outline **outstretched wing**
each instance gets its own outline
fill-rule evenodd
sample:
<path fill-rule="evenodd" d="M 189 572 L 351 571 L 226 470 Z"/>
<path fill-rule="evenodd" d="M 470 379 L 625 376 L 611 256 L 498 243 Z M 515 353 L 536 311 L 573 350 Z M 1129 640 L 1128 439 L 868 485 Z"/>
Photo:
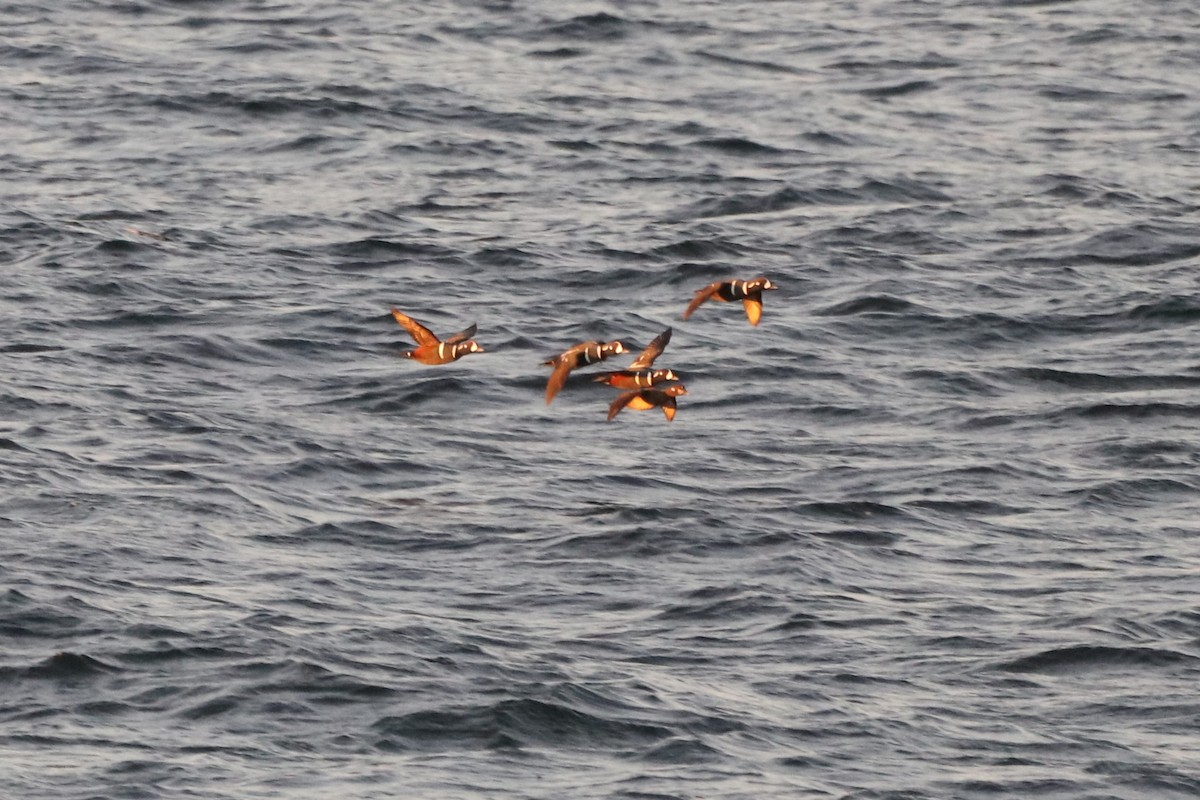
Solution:
<path fill-rule="evenodd" d="M 398 309 L 392 307 L 391 312 L 396 321 L 406 330 L 419 346 L 433 344 L 437 344 L 439 341 L 435 335 L 427 328 L 415 320 L 399 311 Z"/>
<path fill-rule="evenodd" d="M 629 366 L 629 370 L 640 370 L 649 368 L 666 347 L 670 340 L 672 333 L 672 328 L 667 328 L 646 347 Z"/>
<path fill-rule="evenodd" d="M 442 340 L 448 344 L 452 344 L 468 340 L 474 336 L 477 330 L 477 324 L 473 324 L 467 328 Z"/>
<path fill-rule="evenodd" d="M 608 413 L 607 420 L 611 421 L 625 406 L 639 394 L 637 389 L 621 393 L 610 405 Z"/>
<path fill-rule="evenodd" d="M 712 283 L 696 292 L 694 297 L 682 315 L 682 319 L 688 319 L 693 312 L 704 302 L 713 296 L 722 284 L 721 280 Z"/>
<path fill-rule="evenodd" d="M 756 292 L 743 299 L 743 305 L 749 321 L 752 326 L 757 326 L 761 317 L 762 311 L 762 297 L 761 292 Z"/>
<path fill-rule="evenodd" d="M 546 404 L 549 405 L 557 394 L 563 387 L 573 365 L 573 360 L 563 357 L 556 360 L 555 365 L 547 384 L 546 395 Z"/>

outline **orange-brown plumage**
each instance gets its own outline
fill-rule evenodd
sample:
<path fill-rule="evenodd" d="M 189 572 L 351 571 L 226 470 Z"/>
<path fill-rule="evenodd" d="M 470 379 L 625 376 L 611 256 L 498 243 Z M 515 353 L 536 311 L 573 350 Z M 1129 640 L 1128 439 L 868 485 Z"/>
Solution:
<path fill-rule="evenodd" d="M 676 397 L 687 394 L 686 388 L 682 384 L 676 383 L 662 389 L 648 389 L 632 390 L 621 394 L 610 405 L 607 419 L 611 421 L 623 408 L 628 407 L 634 410 L 647 410 L 657 407 L 661 408 L 668 421 L 672 421 L 676 412 Z"/>
<path fill-rule="evenodd" d="M 653 370 L 649 368 L 663 351 L 669 342 L 672 334 L 672 328 L 667 328 L 645 347 L 626 369 L 607 372 L 598 376 L 593 380 L 621 389 L 636 389 L 647 388 L 664 381 L 679 379 L 672 370 Z"/>
<path fill-rule="evenodd" d="M 761 318 L 762 310 L 762 291 L 779 288 L 764 276 L 750 280 L 736 280 L 716 281 L 697 291 L 681 317 L 687 320 L 698 307 L 708 300 L 723 302 L 742 300 L 749 323 L 756 326 Z"/>
<path fill-rule="evenodd" d="M 562 353 L 544 362 L 544 365 L 552 366 L 553 370 L 547 384 L 546 395 L 546 403 L 550 404 L 554 398 L 564 385 L 572 369 L 595 363 L 611 356 L 626 352 L 623 344 L 618 341 L 607 342 L 589 341 L 572 346 Z"/>
<path fill-rule="evenodd" d="M 483 352 L 483 348 L 471 339 L 478 328 L 475 324 L 442 340 L 426 327 L 397 309 L 393 308 L 391 312 L 394 319 L 405 329 L 418 345 L 415 349 L 402 353 L 403 357 L 412 359 L 428 365 L 436 365 L 448 363 L 469 354 Z"/>
<path fill-rule="evenodd" d="M 640 371 L 630 369 L 603 373 L 595 378 L 595 382 L 605 383 L 615 388 L 626 390 L 649 388 L 659 383 L 679 380 L 678 375 L 669 369 L 650 370 Z"/>
<path fill-rule="evenodd" d="M 671 339 L 672 329 L 668 327 L 648 344 L 630 364 L 628 370 L 643 370 L 649 368 L 663 351 Z"/>

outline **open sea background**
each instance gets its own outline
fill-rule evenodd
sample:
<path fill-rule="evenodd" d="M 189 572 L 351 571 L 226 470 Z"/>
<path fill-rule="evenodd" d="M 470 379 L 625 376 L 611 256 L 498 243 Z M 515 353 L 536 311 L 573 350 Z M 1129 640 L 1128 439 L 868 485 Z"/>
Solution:
<path fill-rule="evenodd" d="M 516 2 L 0 0 L 0 798 L 490 798 L 1138 799 L 1200 797 L 1200 15 L 1194 0 L 1015 2 L 955 0 Z M 541 359 L 587 338 L 618 338 L 638 348 L 669 324 L 675 337 L 657 365 L 678 370 L 689 390 L 671 424 L 656 410 L 604 419 L 612 391 L 579 372 L 549 408 Z M 397 358 L 411 344 L 387 313 L 394 304 L 443 333 L 477 322 L 485 353 L 434 368 Z M 755 329 L 736 304 L 708 304 L 682 322 L 692 291 L 717 278 L 759 276 L 778 282 Z"/>

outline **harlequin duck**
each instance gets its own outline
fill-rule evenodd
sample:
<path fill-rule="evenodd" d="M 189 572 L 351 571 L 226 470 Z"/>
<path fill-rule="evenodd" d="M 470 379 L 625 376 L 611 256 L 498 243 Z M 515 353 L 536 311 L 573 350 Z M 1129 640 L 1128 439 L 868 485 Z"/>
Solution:
<path fill-rule="evenodd" d="M 625 406 L 635 410 L 647 410 L 657 407 L 661 407 L 668 421 L 673 420 L 676 412 L 676 397 L 687 394 L 686 388 L 680 382 L 669 386 L 664 389 L 643 389 L 624 392 L 615 399 L 610 406 L 607 419 L 611 421 Z"/>
<path fill-rule="evenodd" d="M 714 282 L 696 292 L 694 297 L 683 314 L 683 319 L 687 319 L 701 304 L 710 299 L 722 302 L 742 300 L 750 325 L 757 325 L 762 315 L 762 291 L 779 288 L 764 276 L 751 280 L 734 280 Z"/>
<path fill-rule="evenodd" d="M 649 344 L 625 370 L 613 371 L 597 376 L 594 380 L 621 389 L 631 389 L 648 388 L 654 384 L 669 380 L 678 380 L 677 375 L 670 370 L 648 370 L 669 342 L 672 334 L 672 329 L 668 328 Z"/>
<path fill-rule="evenodd" d="M 627 352 L 622 343 L 618 341 L 607 342 L 589 341 L 574 346 L 542 364 L 554 367 L 547 384 L 546 395 L 546 403 L 550 404 L 555 396 L 562 388 L 571 370 L 597 362 L 612 356 Z"/>
<path fill-rule="evenodd" d="M 666 381 L 676 381 L 680 379 L 671 369 L 659 369 L 642 371 L 628 370 L 609 372 L 594 378 L 595 382 L 602 382 L 619 389 L 630 389 L 647 388 Z"/>
<path fill-rule="evenodd" d="M 393 308 L 391 312 L 396 321 L 409 333 L 418 345 L 416 349 L 402 353 L 403 357 L 410 358 L 425 364 L 436 365 L 448 363 L 468 354 L 484 352 L 483 348 L 471 339 L 478 327 L 474 324 L 464 330 L 441 340 L 427 328 L 412 318 Z"/>

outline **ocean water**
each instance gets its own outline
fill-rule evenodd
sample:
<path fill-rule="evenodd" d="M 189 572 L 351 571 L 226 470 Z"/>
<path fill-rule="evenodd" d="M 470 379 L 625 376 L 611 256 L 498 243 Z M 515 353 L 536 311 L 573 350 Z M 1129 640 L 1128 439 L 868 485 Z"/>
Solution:
<path fill-rule="evenodd" d="M 0 648 L 0 799 L 325 798 L 738 798 L 1139 800 L 1200 797 L 1200 84 L 1200 10 L 1185 0 L 740 2 L 261 2 L 257 0 L 0 2 Z M 619 339 L 635 351 L 669 325 L 675 334 L 656 366 L 673 368 L 688 388 L 672 423 L 656 410 L 604 417 L 615 392 L 580 368 L 549 407 L 544 359 L 584 339 Z M 388 314 L 395 305 L 443 334 L 476 323 L 484 353 L 432 368 L 398 357 L 413 344 Z M 682 321 L 691 294 L 713 280 L 761 276 L 777 282 L 756 328 L 735 304 L 708 303 Z"/>

